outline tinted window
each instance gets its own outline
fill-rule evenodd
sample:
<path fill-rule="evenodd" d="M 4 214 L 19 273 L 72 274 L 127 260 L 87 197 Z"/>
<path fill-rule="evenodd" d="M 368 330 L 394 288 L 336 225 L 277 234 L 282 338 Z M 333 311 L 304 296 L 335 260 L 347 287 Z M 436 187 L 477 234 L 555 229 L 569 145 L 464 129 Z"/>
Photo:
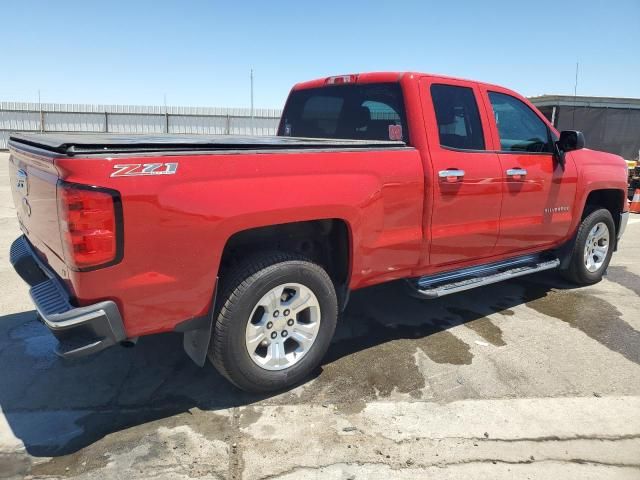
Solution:
<path fill-rule="evenodd" d="M 500 138 L 501 150 L 506 151 L 529 152 L 551 152 L 551 144 L 549 140 L 549 134 L 546 124 L 524 103 L 518 99 L 509 95 L 494 92 L 490 92 L 489 97 L 493 110 Z"/>
<path fill-rule="evenodd" d="M 479 112 L 472 88 L 447 85 L 433 84 L 431 88 L 431 94 L 435 110 L 440 140 L 440 144 L 443 146 L 461 149 L 484 150 L 485 146 Z"/>
<path fill-rule="evenodd" d="M 310 97 L 305 103 L 301 115 L 302 122 L 310 122 L 315 123 L 317 129 L 324 135 L 334 135 L 337 129 L 338 121 L 341 116 L 344 101 L 341 97 L 323 96 L 318 96 Z"/>
<path fill-rule="evenodd" d="M 401 89 L 398 83 L 340 85 L 295 91 L 291 93 L 284 110 L 278 135 L 317 138 L 332 138 L 378 140 L 393 140 L 400 139 L 408 143 L 408 132 Z"/>
<path fill-rule="evenodd" d="M 393 109 L 390 105 L 378 101 L 366 100 L 362 105 L 368 109 L 372 120 L 392 120 L 397 123 L 402 121 L 397 111 Z"/>

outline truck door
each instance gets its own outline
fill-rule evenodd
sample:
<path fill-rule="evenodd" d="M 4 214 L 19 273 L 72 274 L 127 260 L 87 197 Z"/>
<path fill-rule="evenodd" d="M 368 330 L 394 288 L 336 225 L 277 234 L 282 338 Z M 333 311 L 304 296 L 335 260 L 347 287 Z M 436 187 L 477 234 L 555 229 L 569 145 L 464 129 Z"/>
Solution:
<path fill-rule="evenodd" d="M 425 211 L 425 238 L 430 239 L 430 247 L 428 264 L 433 267 L 460 262 L 482 259 L 492 255 L 498 237 L 500 212 L 502 199 L 502 171 L 498 155 L 486 149 L 490 145 L 489 120 L 477 86 L 471 82 L 425 77 L 420 81 L 420 90 L 431 165 L 425 165 L 425 169 L 432 169 L 431 176 L 433 180 L 425 190 L 425 195 L 431 195 L 431 211 Z"/>
<path fill-rule="evenodd" d="M 577 171 L 571 156 L 567 154 L 565 165 L 561 165 L 552 155 L 555 135 L 541 115 L 510 91 L 496 87 L 481 87 L 487 107 L 492 113 L 491 126 L 495 143 L 493 148 L 499 151 L 504 195 L 500 226 L 500 232 L 495 254 L 504 254 L 553 246 L 565 238 L 569 232 L 576 192 Z"/>

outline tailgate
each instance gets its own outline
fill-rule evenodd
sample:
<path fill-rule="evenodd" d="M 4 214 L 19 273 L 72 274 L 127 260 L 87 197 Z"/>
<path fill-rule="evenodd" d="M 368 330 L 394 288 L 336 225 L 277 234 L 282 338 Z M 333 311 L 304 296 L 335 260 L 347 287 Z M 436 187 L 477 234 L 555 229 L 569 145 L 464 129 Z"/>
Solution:
<path fill-rule="evenodd" d="M 62 269 L 62 246 L 57 208 L 56 188 L 58 176 L 52 157 L 34 154 L 11 147 L 9 161 L 9 172 L 12 195 L 21 229 L 42 257 L 56 270 Z"/>

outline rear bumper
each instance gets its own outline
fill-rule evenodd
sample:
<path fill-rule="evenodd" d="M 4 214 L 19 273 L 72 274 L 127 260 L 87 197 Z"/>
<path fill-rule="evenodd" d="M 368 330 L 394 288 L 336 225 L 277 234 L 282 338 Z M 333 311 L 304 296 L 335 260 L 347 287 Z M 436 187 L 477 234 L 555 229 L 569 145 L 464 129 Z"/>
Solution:
<path fill-rule="evenodd" d="M 56 353 L 65 358 L 79 357 L 97 352 L 126 339 L 125 329 L 117 305 L 112 301 L 104 301 L 83 307 L 73 307 L 68 293 L 60 279 L 38 259 L 26 238 L 22 235 L 12 243 L 10 253 L 10 260 L 16 271 L 30 286 L 30 295 L 42 322 L 55 335 L 59 342 Z"/>

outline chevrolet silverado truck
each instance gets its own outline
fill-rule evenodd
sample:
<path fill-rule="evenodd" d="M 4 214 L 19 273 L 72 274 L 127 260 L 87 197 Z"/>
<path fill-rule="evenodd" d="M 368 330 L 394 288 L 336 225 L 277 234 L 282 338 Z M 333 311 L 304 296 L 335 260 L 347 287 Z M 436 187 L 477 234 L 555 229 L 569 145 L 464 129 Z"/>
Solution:
<path fill-rule="evenodd" d="M 384 282 L 404 280 L 410 294 L 429 299 L 553 268 L 579 286 L 600 281 L 627 223 L 627 166 L 621 157 L 587 149 L 581 132 L 558 132 L 523 96 L 496 85 L 418 73 L 366 73 L 325 78 L 295 85 L 286 103 L 276 137 L 75 134 L 15 134 L 10 137 L 10 182 L 22 235 L 11 246 L 10 259 L 18 273 L 27 283 L 40 319 L 58 339 L 58 353 L 67 359 L 89 354 L 117 344 L 134 344 L 139 337 L 165 332 L 182 332 L 186 353 L 200 366 L 208 360 L 239 389 L 264 392 L 286 388 L 304 380 L 322 362 L 351 291 Z"/>

